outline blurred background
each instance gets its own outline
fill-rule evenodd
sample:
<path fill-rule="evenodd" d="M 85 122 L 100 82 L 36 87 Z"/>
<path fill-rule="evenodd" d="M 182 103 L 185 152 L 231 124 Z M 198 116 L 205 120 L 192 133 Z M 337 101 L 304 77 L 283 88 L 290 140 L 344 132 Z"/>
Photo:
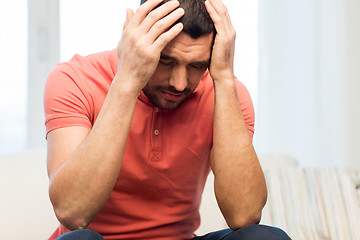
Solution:
<path fill-rule="evenodd" d="M 301 165 L 315 167 L 342 166 L 360 169 L 360 11 L 360 0 L 223 0 L 227 6 L 237 33 L 235 68 L 236 75 L 247 87 L 253 99 L 256 116 L 254 143 L 257 153 L 280 153 L 295 157 Z M 67 61 L 75 54 L 87 55 L 96 52 L 115 48 L 120 38 L 127 8 L 137 9 L 140 0 L 123 1 L 119 0 L 16 0 L 10 1 L 0 0 L 0 155 L 26 151 L 30 149 L 42 149 L 46 147 L 42 97 L 46 76 L 59 61 Z"/>

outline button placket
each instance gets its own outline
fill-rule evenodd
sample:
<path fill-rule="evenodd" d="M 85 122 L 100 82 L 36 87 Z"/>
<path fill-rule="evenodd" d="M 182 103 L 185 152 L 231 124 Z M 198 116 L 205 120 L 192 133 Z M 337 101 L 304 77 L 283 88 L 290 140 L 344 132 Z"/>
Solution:
<path fill-rule="evenodd" d="M 153 121 L 151 139 L 151 155 L 150 159 L 153 161 L 159 161 L 161 160 L 162 144 L 162 138 L 160 134 L 161 126 L 162 126 L 161 113 L 159 110 L 159 108 L 154 108 L 153 117 Z"/>

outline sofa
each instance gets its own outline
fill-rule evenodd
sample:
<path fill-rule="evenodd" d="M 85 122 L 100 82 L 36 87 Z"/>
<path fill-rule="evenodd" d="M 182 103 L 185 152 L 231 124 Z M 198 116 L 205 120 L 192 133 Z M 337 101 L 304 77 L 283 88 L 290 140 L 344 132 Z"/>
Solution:
<path fill-rule="evenodd" d="M 360 171 L 351 169 L 339 168 L 303 168 L 301 169 L 293 168 L 287 169 L 269 169 L 265 170 L 269 195 L 268 200 L 263 212 L 262 223 L 280 227 L 286 231 L 293 239 L 300 240 L 360 240 L 360 230 L 359 226 L 360 220 Z"/>
<path fill-rule="evenodd" d="M 31 150 L 26 152 L 7 155 L 0 157 L 0 212 L 2 216 L 0 219 L 0 239 L 7 239 L 16 240 L 25 239 L 34 240 L 47 239 L 56 228 L 58 224 L 57 220 L 52 210 L 51 204 L 48 195 L 48 181 L 46 169 L 46 151 L 42 149 L 38 150 Z"/>
<path fill-rule="evenodd" d="M 318 239 L 351 240 L 360 240 L 360 232 L 356 226 L 360 221 L 360 176 L 359 171 L 346 169 L 307 169 L 299 168 L 296 160 L 288 156 L 273 154 L 260 155 L 259 159 L 265 172 L 269 193 L 268 201 L 264 209 L 262 223 L 268 224 L 282 228 L 295 240 L 314 240 Z M 3 216 L 0 220 L 0 227 L 1 239 L 9 239 L 16 240 L 25 239 L 32 240 L 47 239 L 57 227 L 58 223 L 51 206 L 48 196 L 48 180 L 46 170 L 46 149 L 37 149 L 19 153 L 0 156 L 0 184 L 1 198 L 0 211 Z M 213 191 L 213 175 L 210 174 L 204 190 L 200 211 L 202 222 L 196 233 L 201 234 L 225 228 L 226 224 L 217 206 Z"/>

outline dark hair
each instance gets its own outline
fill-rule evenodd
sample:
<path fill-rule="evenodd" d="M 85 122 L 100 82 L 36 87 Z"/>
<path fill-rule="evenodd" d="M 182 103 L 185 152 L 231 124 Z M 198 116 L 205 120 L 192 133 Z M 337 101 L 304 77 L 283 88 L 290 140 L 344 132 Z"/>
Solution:
<path fill-rule="evenodd" d="M 184 9 L 185 13 L 183 17 L 178 20 L 175 24 L 179 22 L 183 23 L 183 31 L 188 34 L 193 38 L 196 39 L 204 35 L 212 33 L 216 33 L 215 29 L 214 24 L 206 9 L 205 4 L 204 5 L 205 0 L 178 0 L 180 4 L 180 7 Z M 160 5 L 161 5 L 171 0 L 164 0 Z M 142 4 L 148 0 L 141 0 L 141 4 Z"/>

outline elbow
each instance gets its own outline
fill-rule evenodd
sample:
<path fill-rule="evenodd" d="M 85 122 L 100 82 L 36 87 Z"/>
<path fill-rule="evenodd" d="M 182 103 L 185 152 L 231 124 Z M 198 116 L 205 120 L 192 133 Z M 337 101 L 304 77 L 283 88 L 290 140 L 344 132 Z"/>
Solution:
<path fill-rule="evenodd" d="M 84 229 L 89 225 L 91 220 L 88 220 L 85 216 L 85 214 L 83 214 L 79 211 L 80 209 L 68 202 L 61 201 L 57 198 L 52 195 L 50 190 L 50 198 L 53 208 L 55 215 L 59 222 L 65 227 L 70 230 Z"/>
<path fill-rule="evenodd" d="M 256 201 L 251 201 L 251 203 L 245 204 L 238 208 L 234 207 L 230 209 L 233 211 L 229 211 L 227 215 L 224 215 L 226 221 L 229 227 L 233 230 L 237 230 L 244 227 L 256 224 L 259 224 L 261 220 L 263 207 L 264 207 L 267 199 L 267 192 L 265 191 L 263 196 L 261 200 L 256 204 L 254 202 Z"/>
<path fill-rule="evenodd" d="M 85 229 L 90 223 L 92 219 L 86 216 L 83 206 L 77 206 L 74 202 L 70 200 L 62 194 L 58 194 L 50 184 L 49 193 L 49 197 L 52 204 L 55 215 L 59 222 L 65 227 L 70 230 Z"/>
<path fill-rule="evenodd" d="M 227 218 L 226 221 L 229 227 L 233 230 L 237 230 L 244 227 L 256 224 L 259 224 L 261 219 L 261 211 L 257 211 L 257 212 L 251 214 L 247 213 L 243 214 L 233 214 L 235 215 L 230 218 Z"/>
<path fill-rule="evenodd" d="M 72 230 L 83 229 L 87 228 L 87 227 L 90 223 L 91 222 L 84 217 L 80 216 L 80 214 L 72 213 L 71 211 L 61 210 L 59 208 L 55 208 L 54 206 L 54 211 L 56 216 L 58 220 L 63 226 L 72 231 Z"/>

